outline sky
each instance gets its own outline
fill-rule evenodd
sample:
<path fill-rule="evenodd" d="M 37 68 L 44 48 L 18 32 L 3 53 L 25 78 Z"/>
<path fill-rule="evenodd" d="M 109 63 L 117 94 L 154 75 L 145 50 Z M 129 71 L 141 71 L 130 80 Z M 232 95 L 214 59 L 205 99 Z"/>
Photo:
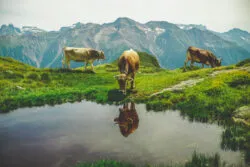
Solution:
<path fill-rule="evenodd" d="M 0 25 L 12 23 L 15 27 L 30 26 L 35 26 L 47 30 L 58 30 L 63 26 L 69 26 L 77 22 L 86 23 L 91 22 L 101 24 L 114 21 L 119 17 L 128 17 L 141 23 L 145 23 L 149 21 L 167 21 L 172 23 L 191 24 L 201 24 L 207 26 L 208 29 L 220 32 L 224 32 L 234 28 L 239 28 L 250 32 L 250 0 L 0 0 Z"/>

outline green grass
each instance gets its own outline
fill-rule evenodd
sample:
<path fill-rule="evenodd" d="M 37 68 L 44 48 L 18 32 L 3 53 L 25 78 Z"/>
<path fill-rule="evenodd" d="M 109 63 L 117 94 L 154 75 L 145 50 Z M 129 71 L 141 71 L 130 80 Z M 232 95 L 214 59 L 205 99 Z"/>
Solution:
<path fill-rule="evenodd" d="M 0 58 L 0 71 L 1 69 L 0 78 L 0 110 L 5 111 L 9 111 L 20 107 L 41 105 L 46 104 L 52 104 L 63 103 L 69 101 L 74 101 L 82 99 L 86 99 L 93 100 L 99 103 L 112 103 L 109 99 L 110 92 L 118 89 L 117 81 L 115 80 L 114 75 L 118 74 L 117 66 L 110 64 L 101 65 L 95 68 L 95 73 L 87 71 L 88 72 L 82 72 L 82 68 L 73 70 L 53 69 L 38 69 L 18 62 L 10 58 Z M 140 99 L 145 97 L 168 86 L 179 82 L 179 81 L 187 79 L 191 77 L 198 77 L 210 72 L 211 72 L 211 69 L 205 69 L 200 72 L 193 71 L 185 74 L 180 71 L 182 70 L 169 71 L 160 69 L 157 67 L 150 67 L 148 68 L 141 68 L 139 73 L 136 75 L 137 94 L 132 93 L 125 98 L 124 100 L 132 98 Z"/>
<path fill-rule="evenodd" d="M 250 80 L 250 74 L 246 71 L 242 71 L 234 70 L 234 71 L 219 74 L 215 77 L 209 77 L 205 79 L 201 82 L 194 86 L 186 89 L 182 92 L 165 92 L 154 97 L 152 97 L 146 101 L 148 109 L 158 108 L 159 110 L 163 110 L 169 108 L 176 108 L 187 114 L 192 118 L 201 119 L 219 119 L 231 118 L 234 110 L 239 107 L 250 104 L 250 86 L 249 88 Z M 185 73 L 179 73 L 175 75 L 171 75 L 168 80 L 164 82 L 166 84 L 165 87 L 172 85 L 179 80 L 186 79 L 190 78 L 194 74 L 200 77 L 207 75 L 209 69 L 203 69 L 197 71 Z M 164 77 L 159 78 L 160 83 Z M 161 90 L 162 86 L 158 89 Z"/>
<path fill-rule="evenodd" d="M 111 160 L 98 160 L 100 161 L 90 162 L 82 162 L 75 165 L 74 167 L 134 167 L 135 165 L 128 163 L 124 162 L 120 162 Z"/>
<path fill-rule="evenodd" d="M 228 73 L 221 73 L 212 78 L 210 75 L 213 71 L 217 71 L 236 68 L 234 66 L 214 68 L 215 69 L 208 68 L 188 71 L 184 73 L 182 69 L 170 70 L 160 69 L 158 63 L 155 58 L 143 53 L 139 53 L 142 60 L 142 65 L 139 71 L 136 75 L 136 93 L 129 92 L 127 96 L 120 99 L 121 101 L 132 100 L 146 103 L 148 109 L 161 110 L 169 108 L 176 108 L 193 118 L 204 120 L 231 117 L 234 110 L 238 107 L 249 104 L 250 96 L 250 74 L 246 71 L 234 70 Z M 38 69 L 19 62 L 13 59 L 0 57 L 0 111 L 9 111 L 19 107 L 32 106 L 47 104 L 55 104 L 67 102 L 71 102 L 83 99 L 93 100 L 99 103 L 113 103 L 111 96 L 118 97 L 114 94 L 118 88 L 117 82 L 113 76 L 119 73 L 117 67 L 114 63 L 102 65 L 95 67 L 95 73 L 89 71 L 83 72 L 83 67 L 74 70 L 58 69 Z M 206 78 L 202 82 L 181 92 L 165 92 L 156 96 L 151 97 L 152 94 L 191 78 L 193 79 L 200 78 Z"/>
<path fill-rule="evenodd" d="M 222 161 L 220 157 L 217 153 L 213 155 L 199 154 L 195 152 L 192 154 L 192 158 L 183 164 L 161 164 L 156 165 L 152 164 L 147 164 L 135 165 L 131 163 L 115 161 L 113 160 L 101 160 L 93 162 L 81 162 L 77 163 L 74 167 L 134 167 L 138 166 L 143 167 L 223 167 L 227 166 L 228 167 L 232 167 L 236 165 L 232 164 L 227 164 L 226 162 Z M 243 166 L 242 164 L 237 164 L 238 167 Z"/>
<path fill-rule="evenodd" d="M 237 67 L 243 66 L 247 66 L 248 65 L 249 67 L 250 63 L 250 58 L 246 59 L 236 64 Z"/>
<path fill-rule="evenodd" d="M 250 74 L 244 71 L 233 71 L 235 72 L 223 73 L 214 78 L 209 78 L 191 88 L 186 89 L 182 96 L 184 100 L 179 102 L 177 105 L 183 112 L 189 112 L 193 114 L 193 117 L 201 117 L 225 118 L 230 118 L 232 115 L 234 110 L 239 107 L 243 105 L 249 105 L 250 99 L 250 86 L 249 88 L 250 80 Z"/>

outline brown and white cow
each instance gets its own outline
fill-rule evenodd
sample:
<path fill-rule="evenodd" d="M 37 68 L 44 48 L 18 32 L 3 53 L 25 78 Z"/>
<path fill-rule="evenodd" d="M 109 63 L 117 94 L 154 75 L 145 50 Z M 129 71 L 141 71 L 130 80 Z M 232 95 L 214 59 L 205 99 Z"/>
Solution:
<path fill-rule="evenodd" d="M 202 63 L 202 67 L 204 67 L 204 64 L 209 65 L 213 68 L 219 66 L 221 66 L 221 59 L 217 59 L 215 55 L 211 52 L 207 50 L 205 50 L 191 46 L 187 49 L 186 59 L 184 63 L 184 72 L 186 69 L 186 65 L 188 61 L 191 61 L 190 66 L 191 67 L 192 67 L 194 62 L 201 63 Z"/>
<path fill-rule="evenodd" d="M 64 47 L 63 50 L 64 54 L 64 58 L 62 62 L 64 68 L 65 64 L 67 64 L 67 68 L 70 68 L 70 61 L 72 60 L 78 62 L 85 62 L 85 71 L 87 68 L 87 64 L 91 64 L 92 71 L 93 69 L 94 71 L 93 67 L 93 63 L 95 60 L 104 59 L 105 59 L 104 52 L 102 51 L 98 51 L 91 48 L 80 48 L 68 47 Z"/>
<path fill-rule="evenodd" d="M 121 108 L 119 108 L 120 114 L 119 112 L 119 117 L 115 118 L 114 121 L 117 124 L 119 124 L 120 131 L 123 136 L 126 137 L 132 133 L 138 128 L 139 122 L 139 118 L 135 108 L 135 105 L 132 101 L 130 105 L 130 107 L 128 103 L 123 105 L 123 107 Z"/>
<path fill-rule="evenodd" d="M 132 82 L 131 83 L 131 89 L 134 89 L 135 87 L 135 80 L 134 82 L 136 72 L 138 71 L 140 62 L 139 55 L 134 50 L 130 49 L 131 50 L 124 51 L 120 57 L 118 61 L 118 66 L 120 73 L 119 75 L 115 76 L 115 77 L 118 81 L 120 89 L 123 93 L 124 94 L 126 94 L 126 86 L 128 81 Z"/>

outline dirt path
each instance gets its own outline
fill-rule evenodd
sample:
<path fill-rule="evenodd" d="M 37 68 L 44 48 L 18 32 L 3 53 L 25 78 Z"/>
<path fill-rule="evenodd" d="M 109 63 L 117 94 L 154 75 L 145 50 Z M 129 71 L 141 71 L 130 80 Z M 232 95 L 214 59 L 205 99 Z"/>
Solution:
<path fill-rule="evenodd" d="M 175 85 L 171 86 L 167 88 L 165 88 L 158 92 L 151 94 L 150 97 L 153 96 L 163 93 L 166 91 L 177 92 L 181 91 L 188 87 L 191 87 L 197 84 L 197 83 L 201 82 L 206 78 L 208 78 L 206 77 L 203 78 L 191 79 L 183 81 L 182 81 L 179 83 Z M 250 72 L 250 66 L 246 66 L 248 67 L 243 67 L 232 69 L 227 70 L 213 71 L 208 77 L 214 77 L 219 74 L 224 73 L 226 73 L 234 71 L 246 71 Z"/>

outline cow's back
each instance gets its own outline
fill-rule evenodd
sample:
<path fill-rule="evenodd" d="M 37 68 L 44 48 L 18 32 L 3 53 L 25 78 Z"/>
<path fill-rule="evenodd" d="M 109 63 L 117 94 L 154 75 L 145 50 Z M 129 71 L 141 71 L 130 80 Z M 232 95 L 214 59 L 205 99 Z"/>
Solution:
<path fill-rule="evenodd" d="M 65 56 L 69 59 L 71 60 L 80 61 L 86 60 L 89 57 L 88 52 L 88 51 L 92 49 L 90 48 L 81 48 L 69 47 L 65 47 L 63 48 Z"/>
<path fill-rule="evenodd" d="M 190 53 L 191 59 L 191 60 L 205 64 L 208 64 L 206 65 L 210 64 L 210 62 L 209 51 L 202 49 L 191 46 L 191 47 L 188 48 L 188 52 Z"/>
<path fill-rule="evenodd" d="M 123 53 L 120 57 L 118 61 L 119 70 L 122 71 L 123 71 L 126 65 L 128 65 L 129 66 L 128 73 L 136 71 L 139 69 L 139 55 L 135 51 L 131 49 L 132 50 L 124 51 Z"/>

